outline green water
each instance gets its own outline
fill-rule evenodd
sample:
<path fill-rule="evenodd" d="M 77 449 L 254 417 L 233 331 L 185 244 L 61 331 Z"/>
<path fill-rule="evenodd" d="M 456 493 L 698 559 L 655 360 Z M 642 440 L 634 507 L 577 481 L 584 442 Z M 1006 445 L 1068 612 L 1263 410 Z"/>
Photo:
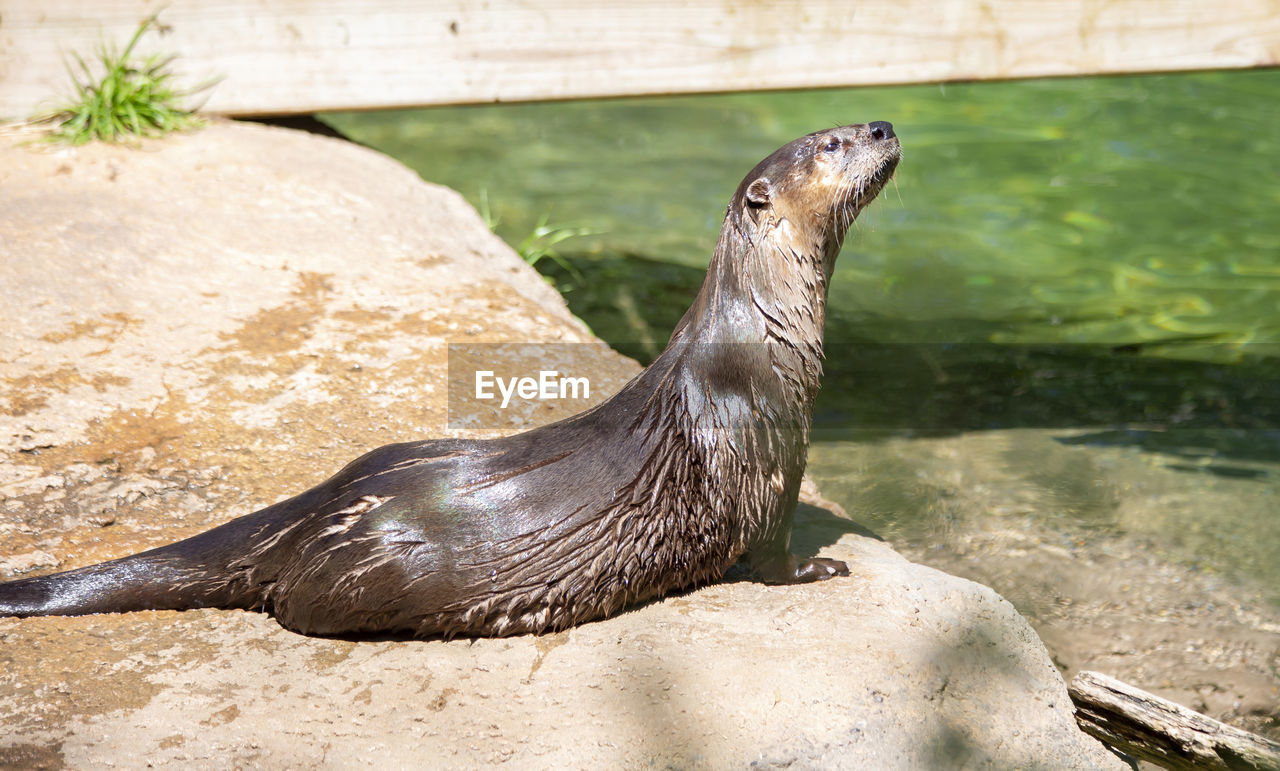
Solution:
<path fill-rule="evenodd" d="M 873 461 L 877 447 L 973 437 L 975 488 L 1036 486 L 1049 492 L 1023 501 L 1041 538 L 1075 538 L 1081 529 L 1144 535 L 1171 561 L 1258 584 L 1273 601 L 1280 597 L 1280 401 L 1280 71 L 1244 72 L 476 107 L 324 116 L 339 131 L 389 154 L 492 211 L 498 234 L 517 244 L 539 223 L 590 228 L 595 233 L 559 244 L 572 272 L 544 259 L 539 266 L 599 336 L 643 361 L 655 355 L 699 286 L 730 193 L 756 161 L 784 142 L 825 125 L 874 120 L 893 121 L 905 153 L 896 178 L 851 232 L 830 290 L 827 375 L 818 409 L 812 472 L 851 512 L 893 542 L 924 548 L 940 538 L 938 486 L 910 492 L 923 471 L 909 449 L 891 474 Z M 977 496 L 969 511 L 948 507 L 946 532 L 988 528 L 999 498 Z M 878 475 L 883 504 L 866 497 L 868 475 Z M 998 449 L 983 440 L 993 432 L 1007 432 Z"/>

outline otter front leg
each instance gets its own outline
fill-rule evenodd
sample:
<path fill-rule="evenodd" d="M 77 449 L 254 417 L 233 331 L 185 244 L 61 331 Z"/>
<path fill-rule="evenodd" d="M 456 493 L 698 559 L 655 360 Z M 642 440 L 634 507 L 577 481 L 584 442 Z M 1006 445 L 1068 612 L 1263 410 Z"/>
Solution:
<path fill-rule="evenodd" d="M 773 542 L 762 544 L 749 551 L 745 556 L 748 565 L 767 584 L 796 584 L 824 580 L 837 576 L 849 576 L 849 569 L 844 561 L 817 557 L 801 561 L 792 554 L 789 547 L 790 526 L 783 528 Z"/>
<path fill-rule="evenodd" d="M 787 553 L 784 557 L 767 559 L 757 562 L 749 554 L 748 562 L 753 570 L 758 574 L 765 583 L 774 584 L 796 584 L 824 580 L 837 576 L 849 576 L 849 569 L 845 562 L 833 559 L 817 557 L 801 561 L 796 559 L 794 555 Z"/>

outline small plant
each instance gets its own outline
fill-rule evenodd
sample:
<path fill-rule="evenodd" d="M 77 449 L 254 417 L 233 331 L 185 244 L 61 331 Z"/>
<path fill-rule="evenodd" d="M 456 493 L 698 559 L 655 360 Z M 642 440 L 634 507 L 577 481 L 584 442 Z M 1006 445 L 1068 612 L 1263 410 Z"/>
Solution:
<path fill-rule="evenodd" d="M 496 232 L 497 227 L 500 222 L 500 218 L 493 213 L 489 199 L 487 189 L 480 189 L 479 198 L 477 209 L 485 225 L 490 232 Z"/>
<path fill-rule="evenodd" d="M 104 45 L 97 56 L 106 74 L 96 83 L 89 65 L 79 54 L 73 54 L 78 69 L 68 65 L 76 90 L 76 98 L 72 103 L 47 118 L 60 123 L 49 138 L 79 146 L 91 140 L 117 141 L 148 136 L 157 136 L 202 125 L 203 121 L 191 111 L 178 106 L 178 100 L 212 85 L 207 84 L 191 91 L 177 91 L 172 84 L 172 74 L 167 68 L 174 57 L 152 56 L 137 64 L 129 62 L 137 42 L 150 27 L 160 27 L 154 14 L 143 21 L 122 53 L 116 55 Z"/>
<path fill-rule="evenodd" d="M 574 266 L 556 249 L 556 245 L 571 238 L 598 234 L 598 231 L 583 227 L 557 226 L 548 224 L 548 216 L 544 215 L 532 231 L 514 249 L 531 267 L 544 258 L 549 258 L 573 277 L 575 285 L 580 285 L 584 280 L 581 271 Z M 477 210 L 486 226 L 491 232 L 495 231 L 501 219 L 493 211 L 486 188 L 479 192 Z M 561 291 L 567 291 L 566 287 L 561 287 Z M 552 281 L 550 277 L 545 277 L 548 282 Z"/>
<path fill-rule="evenodd" d="M 583 279 L 581 272 L 574 266 L 556 249 L 557 245 L 571 238 L 593 235 L 597 232 L 585 227 L 548 226 L 548 218 L 544 214 L 532 232 L 521 241 L 516 250 L 528 265 L 534 265 L 544 258 L 549 258 L 572 276 L 576 282 L 581 283 Z"/>

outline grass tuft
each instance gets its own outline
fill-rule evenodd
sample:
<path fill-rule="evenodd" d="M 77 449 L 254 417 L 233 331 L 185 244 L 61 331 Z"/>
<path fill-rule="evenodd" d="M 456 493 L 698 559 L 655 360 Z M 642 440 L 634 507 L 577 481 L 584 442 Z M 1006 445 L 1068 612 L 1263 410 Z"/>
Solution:
<path fill-rule="evenodd" d="M 580 270 L 576 267 L 558 250 L 557 245 L 572 238 L 601 234 L 600 232 L 586 227 L 548 224 L 548 216 L 544 215 L 530 233 L 514 249 L 532 267 L 545 258 L 554 262 L 564 270 L 573 280 L 572 284 L 556 287 L 562 292 L 570 291 L 576 286 L 580 286 L 584 279 Z M 486 189 L 482 189 L 479 194 L 477 210 L 486 226 L 491 232 L 495 232 L 501 218 L 494 213 Z M 545 280 L 554 285 L 553 278 L 544 275 Z"/>
<path fill-rule="evenodd" d="M 542 258 L 549 258 L 572 276 L 579 284 L 583 279 L 581 272 L 574 266 L 557 250 L 556 246 L 567 239 L 597 234 L 597 232 L 585 227 L 577 227 L 548 225 L 548 218 L 544 215 L 533 230 L 524 238 L 516 248 L 517 253 L 531 266 L 536 265 Z"/>
<path fill-rule="evenodd" d="M 95 81 L 90 66 L 81 55 L 73 54 L 75 65 L 67 64 L 76 90 L 75 100 L 45 119 L 59 122 L 49 139 L 79 145 L 94 140 L 116 142 L 158 136 L 203 125 L 203 120 L 179 105 L 179 100 L 206 88 L 208 84 L 192 91 L 179 91 L 173 85 L 171 72 L 167 69 L 175 57 L 154 55 L 137 64 L 130 61 L 133 50 L 144 33 L 152 27 L 160 28 L 156 16 L 152 15 L 143 21 L 122 53 L 116 54 L 104 45 L 97 55 L 105 74 Z"/>

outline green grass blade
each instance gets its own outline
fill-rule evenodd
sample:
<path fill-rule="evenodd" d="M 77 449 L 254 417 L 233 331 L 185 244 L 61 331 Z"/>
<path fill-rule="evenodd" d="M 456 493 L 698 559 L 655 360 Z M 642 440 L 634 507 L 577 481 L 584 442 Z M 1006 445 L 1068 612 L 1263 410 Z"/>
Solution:
<path fill-rule="evenodd" d="M 152 27 L 160 28 L 154 13 L 141 22 L 123 51 L 117 54 L 105 44 L 99 48 L 96 57 L 104 73 L 99 80 L 94 77 L 89 63 L 79 53 L 72 53 L 66 65 L 74 85 L 75 100 L 50 117 L 60 121 L 50 138 L 80 144 L 95 139 L 110 141 L 157 135 L 202 125 L 202 121 L 178 104 L 179 98 L 208 89 L 215 81 L 211 81 L 190 91 L 178 91 L 172 85 L 172 73 L 167 70 L 176 57 L 152 54 L 138 63 L 129 61 L 143 34 Z"/>

